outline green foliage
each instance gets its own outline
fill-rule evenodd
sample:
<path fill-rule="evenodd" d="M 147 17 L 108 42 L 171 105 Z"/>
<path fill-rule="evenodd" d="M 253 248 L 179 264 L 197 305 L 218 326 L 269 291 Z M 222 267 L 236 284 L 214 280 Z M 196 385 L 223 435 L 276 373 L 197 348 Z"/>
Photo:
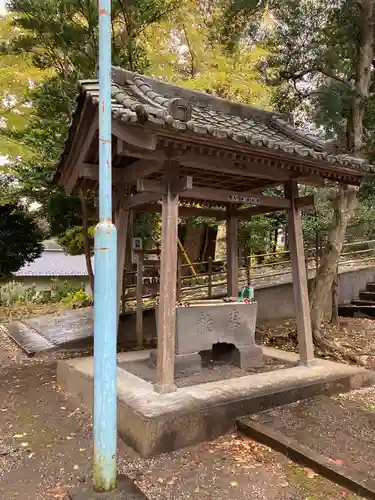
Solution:
<path fill-rule="evenodd" d="M 13 15 L 4 15 L 0 17 L 0 38 L 1 42 L 0 73 L 0 147 L 1 155 L 8 156 L 14 160 L 18 155 L 26 156 L 30 155 L 29 149 L 12 138 L 12 130 L 22 130 L 25 126 L 33 111 L 30 99 L 29 93 L 32 86 L 39 83 L 42 79 L 49 76 L 50 72 L 41 70 L 33 66 L 30 55 L 23 52 L 16 54 L 11 54 L 7 51 L 14 40 L 18 35 L 18 31 L 13 28 Z"/>
<path fill-rule="evenodd" d="M 239 228 L 239 239 L 245 248 L 249 249 L 250 253 L 264 253 L 270 250 L 270 233 L 275 227 L 274 220 L 270 217 L 263 215 L 256 215 L 245 221 L 240 221 Z"/>
<path fill-rule="evenodd" d="M 215 10 L 220 9 L 220 2 L 213 2 L 213 8 L 208 12 L 200 3 L 193 0 L 185 0 L 181 8 L 173 12 L 164 22 L 150 28 L 147 32 L 147 41 L 151 73 L 169 81 L 186 87 L 215 94 L 223 98 L 267 108 L 270 102 L 271 91 L 259 77 L 258 64 L 265 57 L 266 53 L 261 47 L 240 43 L 229 54 L 219 40 L 214 40 L 212 34 L 212 25 L 215 21 L 217 15 Z"/>
<path fill-rule="evenodd" d="M 67 297 L 80 291 L 84 290 L 84 284 L 78 285 L 68 280 L 54 279 L 51 281 L 51 285 L 50 289 L 51 293 L 51 299 L 53 302 L 57 302 L 61 301 Z"/>
<path fill-rule="evenodd" d="M 26 197 L 29 202 L 36 201 L 41 204 L 39 215 L 48 221 L 52 235 L 61 237 L 65 247 L 75 253 L 82 248 L 83 232 L 76 228 L 82 225 L 79 200 L 74 197 L 66 197 L 50 182 L 62 152 L 75 105 L 77 79 L 96 77 L 98 45 L 98 3 L 92 0 L 10 0 L 9 5 L 13 27 L 12 36 L 2 47 L 2 58 L 26 57 L 38 74 L 42 71 L 46 77 L 40 85 L 28 90 L 28 98 L 34 108 L 22 127 L 17 127 L 7 132 L 9 139 L 32 153 L 12 162 L 5 171 L 16 181 L 15 197 Z M 122 0 L 113 0 L 112 5 L 112 63 L 136 71 L 145 72 L 149 65 L 145 33 L 149 26 L 161 20 L 179 6 L 180 0 L 137 0 L 130 6 Z M 97 215 L 92 200 L 87 200 L 90 225 Z M 4 199 L 9 199 L 9 189 L 0 195 Z"/>
<path fill-rule="evenodd" d="M 68 293 L 62 300 L 63 303 L 68 305 L 72 307 L 76 307 L 81 305 L 82 304 L 86 306 L 92 303 L 93 298 L 89 296 L 84 290 L 80 289 L 73 292 Z"/>
<path fill-rule="evenodd" d="M 26 263 L 31 262 L 40 255 L 42 248 L 41 242 L 44 238 L 44 236 L 31 215 L 22 210 L 22 207 L 12 204 L 0 206 L 0 278 L 2 279 L 10 275 L 15 272 Z"/>
<path fill-rule="evenodd" d="M 58 243 L 62 246 L 65 252 L 71 255 L 81 255 L 85 253 L 84 248 L 84 231 L 82 226 L 75 226 L 72 228 L 68 229 L 63 233 L 61 233 L 58 239 Z M 95 226 L 91 226 L 89 229 L 89 242 L 91 248 L 94 241 L 94 236 Z"/>
<path fill-rule="evenodd" d="M 29 302 L 33 301 L 36 294 L 36 289 L 35 285 L 29 287 L 25 287 L 22 283 L 15 281 L 11 281 L 1 286 L 0 287 L 0 305 L 9 305 L 17 303 L 22 303 Z"/>
<path fill-rule="evenodd" d="M 0 287 L 0 305 L 22 304 L 31 303 L 50 303 L 61 302 L 65 304 L 72 305 L 81 301 L 86 301 L 91 299 L 84 290 L 84 284 L 78 285 L 67 280 L 53 279 L 49 288 L 38 290 L 35 284 L 26 287 L 22 282 L 14 281 L 10 281 Z"/>
<path fill-rule="evenodd" d="M 142 237 L 144 249 L 152 249 L 161 242 L 161 215 L 152 213 L 143 212 L 141 213 L 136 213 L 135 218 L 135 224 L 134 233 L 135 237 Z"/>

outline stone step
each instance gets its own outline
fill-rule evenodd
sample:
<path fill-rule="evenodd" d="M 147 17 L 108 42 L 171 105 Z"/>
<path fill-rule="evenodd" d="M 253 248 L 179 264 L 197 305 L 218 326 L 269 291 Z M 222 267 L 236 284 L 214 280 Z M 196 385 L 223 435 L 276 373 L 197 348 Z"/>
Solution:
<path fill-rule="evenodd" d="M 375 292 L 363 291 L 362 290 L 359 294 L 359 298 L 360 300 L 373 301 L 375 302 Z"/>
<path fill-rule="evenodd" d="M 371 292 L 375 292 L 375 282 L 369 282 L 371 283 L 367 283 L 366 287 L 366 291 Z"/>
<path fill-rule="evenodd" d="M 362 305 L 348 304 L 346 305 L 339 305 L 338 310 L 339 316 L 344 317 L 350 317 L 361 316 L 366 317 L 375 318 L 375 305 Z"/>
<path fill-rule="evenodd" d="M 375 301 L 368 300 L 364 300 L 356 299 L 357 300 L 352 300 L 351 303 L 352 305 L 361 306 L 375 306 Z"/>

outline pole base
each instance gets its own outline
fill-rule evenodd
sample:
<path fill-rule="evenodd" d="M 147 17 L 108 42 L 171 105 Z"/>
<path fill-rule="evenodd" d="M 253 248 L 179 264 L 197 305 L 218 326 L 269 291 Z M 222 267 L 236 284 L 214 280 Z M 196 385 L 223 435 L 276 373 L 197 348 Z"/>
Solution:
<path fill-rule="evenodd" d="M 125 476 L 118 476 L 117 481 L 117 489 L 111 492 L 98 493 L 93 491 L 92 481 L 74 488 L 68 492 L 67 500 L 140 500 L 148 500 L 148 497 L 136 486 L 132 480 Z"/>

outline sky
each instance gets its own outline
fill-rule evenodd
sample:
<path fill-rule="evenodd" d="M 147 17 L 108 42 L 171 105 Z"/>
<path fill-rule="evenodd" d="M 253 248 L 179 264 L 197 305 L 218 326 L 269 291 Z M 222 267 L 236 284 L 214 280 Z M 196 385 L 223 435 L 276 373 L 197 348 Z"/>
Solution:
<path fill-rule="evenodd" d="M 4 12 L 5 10 L 5 0 L 0 0 L 0 12 Z"/>

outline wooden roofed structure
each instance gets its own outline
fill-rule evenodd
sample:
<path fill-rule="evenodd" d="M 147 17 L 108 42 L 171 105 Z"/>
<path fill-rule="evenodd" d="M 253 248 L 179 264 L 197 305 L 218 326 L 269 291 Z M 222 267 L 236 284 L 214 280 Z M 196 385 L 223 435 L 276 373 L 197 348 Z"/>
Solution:
<path fill-rule="evenodd" d="M 228 296 L 238 296 L 237 227 L 239 219 L 245 219 L 254 214 L 283 210 L 287 211 L 300 355 L 301 362 L 308 364 L 314 359 L 301 224 L 301 209 L 314 203 L 313 197 L 298 197 L 298 184 L 324 185 L 325 180 L 358 186 L 370 169 L 364 160 L 330 152 L 325 143 L 313 136 L 297 130 L 287 118 L 276 113 L 224 100 L 211 95 L 178 87 L 118 68 L 112 68 L 112 150 L 115 223 L 118 231 L 118 300 L 121 293 L 128 219 L 132 211 L 162 212 L 162 241 L 156 390 L 162 393 L 174 390 L 174 351 L 178 216 L 201 215 L 227 221 Z M 77 186 L 87 190 L 96 190 L 98 185 L 98 128 L 99 84 L 95 79 L 80 82 L 76 109 L 55 179 L 70 194 Z M 271 197 L 263 194 L 264 188 L 283 184 L 285 197 Z"/>

